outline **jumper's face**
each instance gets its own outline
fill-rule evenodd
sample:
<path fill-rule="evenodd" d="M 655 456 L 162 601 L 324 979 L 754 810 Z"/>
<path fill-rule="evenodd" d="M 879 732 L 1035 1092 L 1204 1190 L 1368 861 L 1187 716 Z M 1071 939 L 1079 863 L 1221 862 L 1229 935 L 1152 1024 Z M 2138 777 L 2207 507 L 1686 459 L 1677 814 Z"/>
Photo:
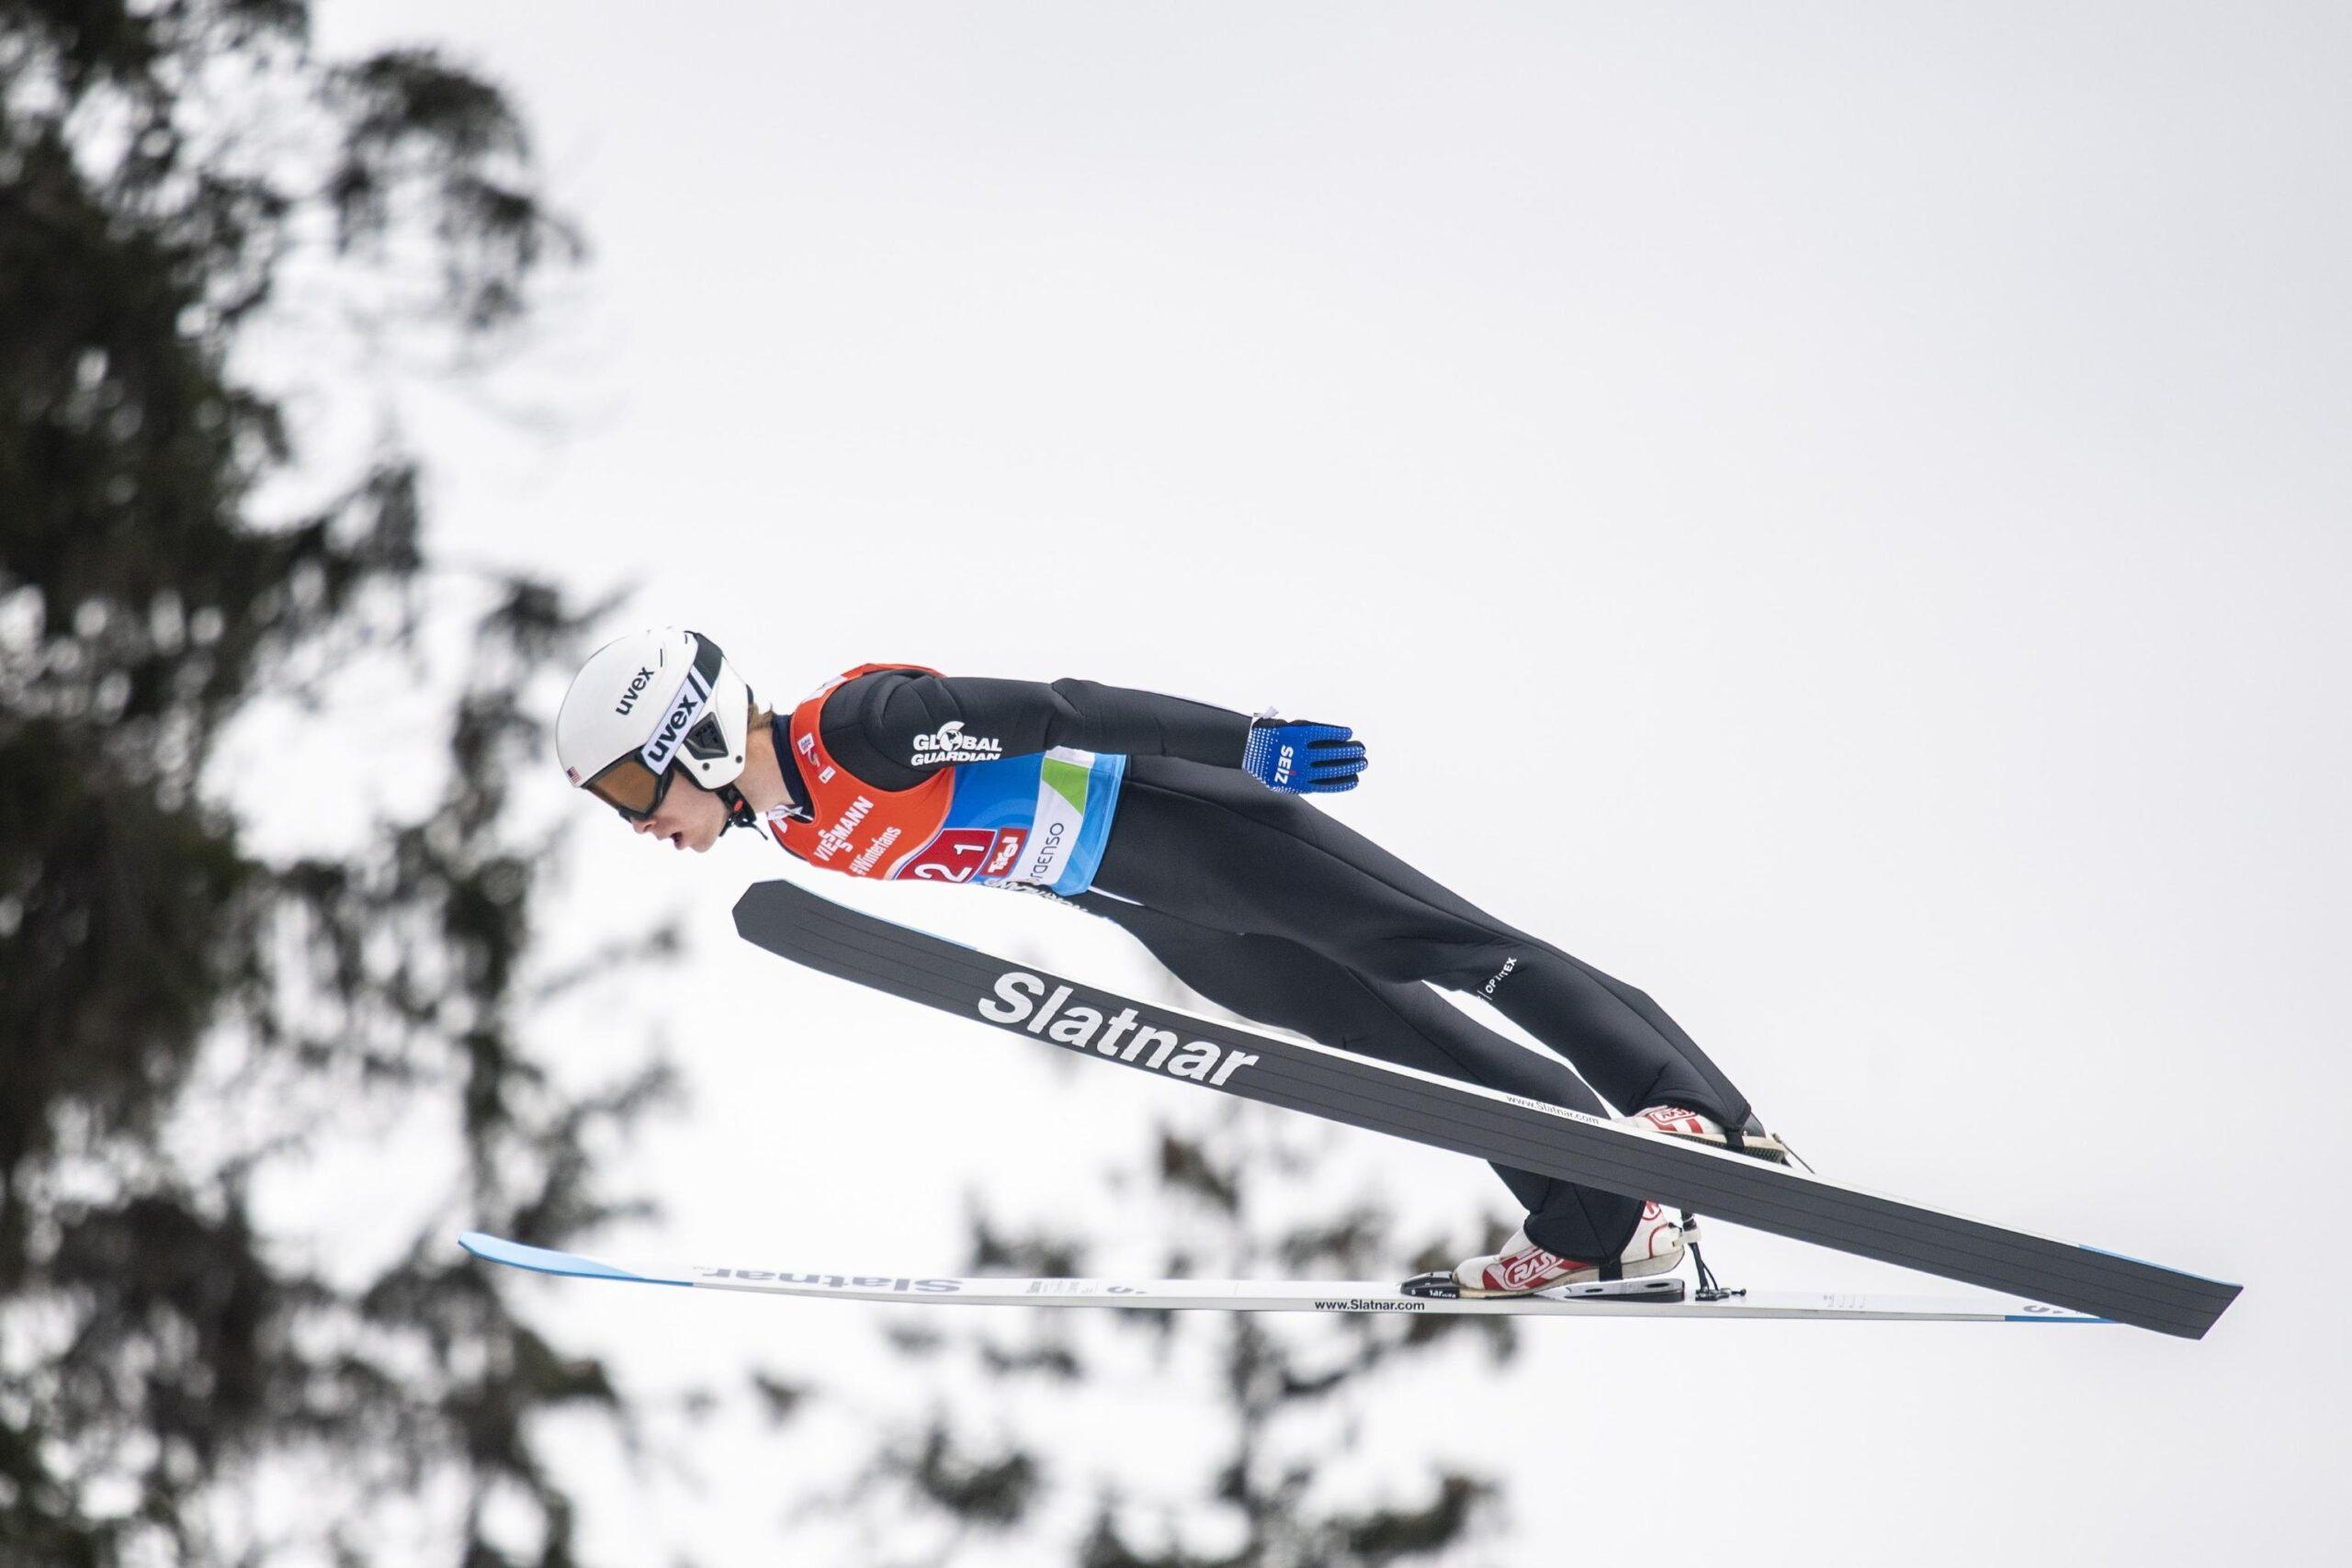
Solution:
<path fill-rule="evenodd" d="M 727 809 L 718 795 L 682 777 L 673 779 L 652 816 L 628 824 L 637 833 L 670 842 L 674 849 L 705 852 L 716 842 L 727 826 Z"/>

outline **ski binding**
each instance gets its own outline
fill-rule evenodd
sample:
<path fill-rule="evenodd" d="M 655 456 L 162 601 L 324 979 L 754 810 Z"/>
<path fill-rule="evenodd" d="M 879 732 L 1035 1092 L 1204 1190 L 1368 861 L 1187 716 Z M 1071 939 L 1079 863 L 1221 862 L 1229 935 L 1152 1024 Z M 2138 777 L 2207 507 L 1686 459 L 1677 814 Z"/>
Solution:
<path fill-rule="evenodd" d="M 1680 1279 L 1662 1278 L 1593 1281 L 1566 1284 L 1528 1293 L 1528 1298 L 1564 1301 L 1604 1299 L 1623 1302 L 1679 1303 L 1686 1298 L 1686 1286 Z M 1435 1300 L 1465 1300 L 1457 1279 L 1451 1270 L 1434 1270 L 1410 1276 L 1397 1288 L 1406 1295 Z M 1510 1297 L 1475 1297 L 1466 1299 L 1500 1300 Z"/>

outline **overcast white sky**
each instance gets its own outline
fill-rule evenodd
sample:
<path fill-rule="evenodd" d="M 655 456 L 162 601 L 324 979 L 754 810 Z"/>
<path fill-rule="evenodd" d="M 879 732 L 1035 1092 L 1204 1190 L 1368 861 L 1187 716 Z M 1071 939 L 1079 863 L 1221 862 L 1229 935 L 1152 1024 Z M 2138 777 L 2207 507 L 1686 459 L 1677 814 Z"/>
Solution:
<path fill-rule="evenodd" d="M 324 7 L 324 49 L 435 40 L 513 87 L 597 254 L 533 350 L 479 394 L 432 396 L 413 412 L 444 546 L 637 593 L 616 625 L 697 625 L 776 700 L 865 659 L 1040 680 L 1072 674 L 1355 724 L 1375 767 L 1334 812 L 1494 910 L 1656 993 L 1826 1172 L 2249 1283 L 2212 1338 L 1835 1325 L 1538 1325 L 1504 1376 L 1465 1360 L 1364 1406 L 1350 1483 L 1410 1495 L 1435 1458 L 1508 1474 L 1526 1552 L 1701 1551 L 1770 1562 L 2188 1562 L 2309 1547 L 2349 1452 L 2339 1248 L 2346 876 L 2347 220 L 2352 16 L 2337 6 L 702 6 L 679 9 L 407 0 Z M 699 863 L 648 850 L 586 808 L 559 938 L 584 944 L 651 910 L 684 908 L 695 947 L 661 998 L 697 1098 L 632 1156 L 669 1211 L 609 1250 L 924 1270 L 954 1263 L 965 1190 L 1043 1214 L 1144 1136 L 1170 1091 L 1130 1075 L 1057 1076 L 990 1036 L 795 971 L 734 941 L 728 906 L 784 858 L 737 840 Z M 739 1561 L 852 1417 L 924 1408 L 921 1374 L 878 1355 L 869 1310 L 548 1286 L 545 1310 L 651 1390 L 763 1364 L 854 1384 L 852 1405 L 779 1444 L 715 1425 L 696 1459 L 708 1489 L 616 1483 L 590 1498 L 589 1546 L 625 1562 L 673 1541 Z M 1137 970 L 1115 932 L 1035 901 L 885 888 L 881 908 L 1119 982 Z M 1187 1463 L 1183 1391 L 1140 1385 L 1087 1421 L 1114 1469 Z M 1390 1144 L 1355 1152 L 1470 1240 L 1499 1190 L 1465 1161 Z M 1720 1259 L 1756 1286 L 1927 1281 L 1743 1233 Z M 1136 1260 L 1165 1234 L 1130 1209 Z"/>

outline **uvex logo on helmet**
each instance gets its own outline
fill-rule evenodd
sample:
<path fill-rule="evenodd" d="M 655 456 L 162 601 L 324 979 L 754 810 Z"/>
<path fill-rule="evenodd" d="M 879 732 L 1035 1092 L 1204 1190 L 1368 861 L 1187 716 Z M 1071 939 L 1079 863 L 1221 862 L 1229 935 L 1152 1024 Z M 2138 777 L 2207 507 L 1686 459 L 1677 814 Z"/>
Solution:
<path fill-rule="evenodd" d="M 637 700 L 653 678 L 654 672 L 651 669 L 640 667 L 614 709 L 614 713 L 618 716 L 626 716 L 631 712 Z"/>
<path fill-rule="evenodd" d="M 690 669 L 671 706 L 639 753 L 645 764 L 658 773 L 673 761 L 681 739 L 694 725 L 709 695 L 709 689 L 698 673 Z"/>

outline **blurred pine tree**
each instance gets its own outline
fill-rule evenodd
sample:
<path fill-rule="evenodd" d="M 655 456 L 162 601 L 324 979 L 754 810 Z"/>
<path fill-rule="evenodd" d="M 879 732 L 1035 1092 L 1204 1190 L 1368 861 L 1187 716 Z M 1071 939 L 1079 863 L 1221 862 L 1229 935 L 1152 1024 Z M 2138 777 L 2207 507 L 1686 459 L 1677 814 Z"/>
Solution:
<path fill-rule="evenodd" d="M 498 89 L 424 50 L 335 64 L 313 57 L 305 0 L 7 0 L 0 5 L 0 1563 L 413 1562 L 383 1540 L 374 1508 L 394 1496 L 435 1499 L 432 1557 L 471 1564 L 572 1562 L 573 1503 L 545 1459 L 531 1416 L 559 1404 L 627 1415 L 605 1371 L 534 1334 L 434 1224 L 404 1237 L 352 1216 L 390 1266 L 356 1283 L 263 1225 L 254 1190 L 337 1130 L 321 1107 L 439 1115 L 463 1140 L 441 1168 L 401 1173 L 440 1193 L 438 1214 L 558 1242 L 617 1209 L 589 1178 L 588 1145 L 662 1089 L 657 1070 L 583 1100 L 555 1089 L 525 1042 L 534 902 L 547 856 L 517 826 L 505 784 L 518 760 L 546 765 L 528 679 L 573 659 L 581 615 L 546 583 L 503 577 L 450 593 L 424 551 L 416 460 L 393 446 L 313 515 L 270 515 L 256 496 L 301 463 L 287 408 L 238 372 L 234 349 L 267 316 L 292 260 L 343 276 L 430 256 L 430 321 L 459 342 L 485 343 L 524 316 L 532 278 L 580 249 L 535 189 L 525 128 Z M 477 616 L 463 689 L 445 692 L 447 780 L 436 801 L 338 855 L 288 859 L 251 849 L 254 807 L 284 779 L 209 780 L 227 727 L 312 673 L 413 655 L 416 632 L 469 595 Z M 320 1486 L 291 1525 L 232 1504 L 276 1465 Z"/>
<path fill-rule="evenodd" d="M 1122 1312 L 978 1314 L 979 1328 L 885 1323 L 897 1352 L 923 1368 L 906 1386 L 933 1391 L 921 1416 L 886 1418 L 871 1456 L 847 1487 L 808 1502 L 805 1515 L 858 1533 L 862 1563 L 910 1568 L 968 1562 L 1067 1562 L 1080 1568 L 1380 1568 L 1469 1561 L 1502 1520 L 1499 1483 L 1430 1458 L 1389 1497 L 1363 1501 L 1368 1479 L 1395 1470 L 1358 1450 L 1366 1401 L 1394 1398 L 1393 1374 L 1516 1354 L 1515 1323 L 1505 1316 Z M 1155 1271 L 1168 1277 L 1360 1279 L 1452 1264 L 1462 1236 L 1405 1244 L 1376 1191 L 1334 1206 L 1328 1155 L 1340 1135 L 1257 1107 L 1225 1107 L 1193 1131 L 1165 1129 L 1146 1171 L 1113 1171 L 1104 1179 L 1157 1234 L 1176 1235 Z M 967 1272 L 1022 1276 L 1081 1276 L 1099 1244 L 1065 1228 L 1011 1232 L 979 1207 Z M 1115 1451 L 1102 1450 L 1102 1428 L 1062 1416 L 1119 1390 L 1136 1390 L 1137 1404 L 1114 1413 Z M 1382 1424 L 1442 1438 L 1453 1417 L 1442 1405 L 1429 1419 L 1408 1413 Z M 1488 1246 L 1509 1228 L 1490 1220 Z"/>

